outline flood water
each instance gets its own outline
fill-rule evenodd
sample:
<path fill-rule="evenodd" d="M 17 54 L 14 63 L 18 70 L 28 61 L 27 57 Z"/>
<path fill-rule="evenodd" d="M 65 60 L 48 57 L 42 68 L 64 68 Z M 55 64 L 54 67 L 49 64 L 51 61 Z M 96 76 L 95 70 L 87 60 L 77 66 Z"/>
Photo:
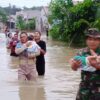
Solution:
<path fill-rule="evenodd" d="M 46 59 L 46 73 L 44 77 L 38 77 L 37 81 L 35 82 L 27 82 L 19 83 L 17 78 L 18 70 L 18 58 L 10 57 L 9 54 L 9 50 L 6 49 L 6 40 L 4 34 L 0 33 L 0 100 L 75 100 L 75 97 L 78 89 L 78 85 L 80 80 L 80 72 L 78 71 L 75 72 L 71 70 L 70 66 L 68 62 L 70 58 L 74 55 L 77 50 L 72 48 L 69 48 L 64 44 L 63 43 L 50 40 L 47 40 L 45 36 L 44 38 L 46 40 L 47 46 L 47 53 L 45 57 Z"/>

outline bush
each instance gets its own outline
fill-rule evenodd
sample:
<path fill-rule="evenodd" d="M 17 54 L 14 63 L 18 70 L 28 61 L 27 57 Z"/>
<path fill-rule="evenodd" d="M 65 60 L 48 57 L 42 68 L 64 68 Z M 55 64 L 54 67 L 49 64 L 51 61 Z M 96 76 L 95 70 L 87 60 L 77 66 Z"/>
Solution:
<path fill-rule="evenodd" d="M 61 0 L 63 1 L 59 0 L 53 0 L 50 5 L 50 9 L 51 13 L 49 17 L 49 21 L 51 25 L 52 26 L 53 26 L 50 32 L 51 37 L 56 38 L 54 39 L 58 39 L 69 42 L 70 43 L 77 45 L 79 43 L 83 44 L 84 38 L 85 33 L 84 32 L 87 28 L 91 27 L 91 24 L 95 22 L 95 26 L 97 27 L 99 23 L 99 19 L 96 20 L 96 14 L 98 6 L 98 3 L 95 2 L 91 0 L 84 0 L 84 2 L 80 3 L 76 4 L 78 5 L 73 5 L 72 0 Z M 70 1 L 70 3 L 68 2 Z M 58 22 L 60 23 L 57 23 Z"/>
<path fill-rule="evenodd" d="M 16 21 L 17 25 L 16 23 L 17 28 L 19 28 L 21 30 L 34 30 L 35 28 L 36 23 L 35 22 L 35 18 L 32 19 L 27 22 L 25 21 L 24 20 L 22 16 L 18 16 L 17 19 L 17 23 Z"/>

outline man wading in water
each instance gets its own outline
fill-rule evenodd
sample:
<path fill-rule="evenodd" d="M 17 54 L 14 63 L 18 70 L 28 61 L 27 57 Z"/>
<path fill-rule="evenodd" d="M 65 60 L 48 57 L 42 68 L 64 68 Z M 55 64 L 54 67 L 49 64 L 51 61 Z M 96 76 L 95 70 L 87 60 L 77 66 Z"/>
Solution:
<path fill-rule="evenodd" d="M 36 80 L 37 75 L 36 66 L 36 56 L 40 55 L 40 48 L 37 44 L 34 44 L 35 49 L 36 48 L 39 48 L 39 49 L 35 51 L 32 45 L 32 42 L 30 41 L 28 41 L 28 36 L 26 32 L 22 32 L 20 35 L 20 41 L 17 45 L 15 51 L 19 56 L 19 66 L 18 75 L 18 79 L 22 81 L 25 80 Z"/>
<path fill-rule="evenodd" d="M 79 86 L 79 90 L 77 94 L 76 100 L 100 100 L 100 59 L 97 58 L 100 57 L 100 32 L 96 29 L 92 28 L 94 29 L 89 29 L 86 35 L 86 40 L 87 48 L 85 48 L 81 50 L 80 51 L 77 55 L 77 57 L 75 57 L 70 61 L 72 69 L 74 70 L 78 70 L 76 69 L 81 68 L 81 81 Z"/>
<path fill-rule="evenodd" d="M 41 47 L 40 54 L 40 55 L 36 57 L 36 66 L 38 74 L 39 75 L 44 75 L 45 73 L 45 60 L 44 56 L 46 52 L 46 43 L 42 40 L 40 40 L 41 36 L 41 33 L 37 31 L 35 33 L 35 40 L 37 44 Z"/>

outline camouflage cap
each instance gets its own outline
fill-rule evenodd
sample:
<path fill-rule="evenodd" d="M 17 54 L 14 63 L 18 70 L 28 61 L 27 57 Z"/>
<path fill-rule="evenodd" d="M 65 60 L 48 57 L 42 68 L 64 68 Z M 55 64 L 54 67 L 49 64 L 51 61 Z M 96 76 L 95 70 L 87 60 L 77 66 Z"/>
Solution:
<path fill-rule="evenodd" d="M 100 38 L 100 33 L 98 29 L 96 28 L 91 28 L 89 29 L 88 30 L 86 36 L 89 37 L 96 38 Z"/>

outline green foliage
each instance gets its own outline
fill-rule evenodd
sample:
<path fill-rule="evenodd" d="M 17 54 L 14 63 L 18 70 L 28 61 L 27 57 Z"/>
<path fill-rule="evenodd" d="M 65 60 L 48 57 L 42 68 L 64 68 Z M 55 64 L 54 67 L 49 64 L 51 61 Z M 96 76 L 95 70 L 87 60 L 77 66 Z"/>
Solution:
<path fill-rule="evenodd" d="M 16 25 L 18 29 L 23 30 L 27 29 L 26 28 L 26 26 L 24 25 L 26 25 L 25 21 L 24 21 L 22 16 L 18 16 L 17 19 Z"/>
<path fill-rule="evenodd" d="M 54 26 L 50 31 L 50 35 L 51 34 L 53 39 L 59 39 L 59 33 L 58 35 L 59 31 L 59 27 L 58 26 Z"/>
<path fill-rule="evenodd" d="M 35 18 L 32 19 L 26 22 L 26 20 L 25 22 L 22 16 L 18 16 L 17 19 L 16 25 L 18 29 L 23 30 L 34 30 L 35 29 L 36 21 L 35 23 Z"/>
<path fill-rule="evenodd" d="M 71 44 L 75 44 L 82 43 L 84 41 L 84 37 L 85 33 L 84 32 L 87 28 L 91 27 L 91 24 L 95 22 L 95 23 L 94 27 L 95 26 L 97 27 L 99 23 L 99 19 L 97 20 L 95 20 L 97 10 L 98 6 L 98 3 L 95 2 L 91 0 L 84 0 L 84 2 L 80 3 L 76 4 L 78 5 L 73 5 L 73 4 L 72 0 L 53 0 L 50 5 L 51 16 L 50 14 L 49 19 L 49 23 L 50 23 L 52 27 L 50 31 L 50 35 L 55 39 L 58 39 L 63 40 L 69 42 L 73 43 Z"/>
<path fill-rule="evenodd" d="M 99 6 L 97 11 L 96 18 L 100 18 L 100 5 L 97 6 Z"/>
<path fill-rule="evenodd" d="M 68 8 L 73 6 L 73 4 L 72 0 L 67 0 L 69 1 L 63 0 L 53 0 L 50 5 L 50 11 L 52 12 L 50 16 L 49 17 L 49 22 L 52 26 L 52 30 L 51 28 L 52 31 L 50 31 L 51 36 L 54 38 L 56 37 L 57 38 L 58 37 L 58 39 L 63 40 L 67 40 L 68 42 L 68 34 L 66 38 L 66 35 L 68 30 L 67 29 L 67 25 L 68 27 L 67 22 L 69 20 L 68 17 L 68 12 L 69 14 Z M 55 28 L 55 26 L 57 28 L 57 32 Z M 58 36 L 55 35 L 57 34 Z"/>
<path fill-rule="evenodd" d="M 96 19 L 97 20 L 93 23 L 93 27 L 98 28 L 100 31 L 100 18 Z"/>
<path fill-rule="evenodd" d="M 91 26 L 99 29 L 100 31 L 100 1 L 97 2 L 96 0 L 97 4 L 97 8 L 98 7 L 95 20 L 92 24 Z M 98 4 L 98 2 L 99 2 L 99 3 Z"/>
<path fill-rule="evenodd" d="M 4 10 L 4 9 L 1 8 L 0 11 L 0 21 L 5 24 L 7 21 L 7 16 Z"/>
<path fill-rule="evenodd" d="M 89 26 L 90 28 L 90 23 L 94 21 L 95 21 L 95 14 L 96 10 L 97 10 L 95 5 L 94 4 L 91 0 L 87 0 L 87 1 L 82 2 L 84 3 L 80 3 L 70 8 L 69 7 L 70 14 L 69 15 L 69 19 L 70 19 L 68 23 L 68 28 L 70 32 L 69 35 L 70 33 L 70 40 L 73 39 L 73 43 L 75 44 L 80 43 L 83 41 L 84 37 L 84 32 Z"/>
<path fill-rule="evenodd" d="M 36 25 L 35 18 L 34 18 L 30 20 L 29 20 L 26 25 L 26 29 L 31 30 L 35 30 Z"/>

